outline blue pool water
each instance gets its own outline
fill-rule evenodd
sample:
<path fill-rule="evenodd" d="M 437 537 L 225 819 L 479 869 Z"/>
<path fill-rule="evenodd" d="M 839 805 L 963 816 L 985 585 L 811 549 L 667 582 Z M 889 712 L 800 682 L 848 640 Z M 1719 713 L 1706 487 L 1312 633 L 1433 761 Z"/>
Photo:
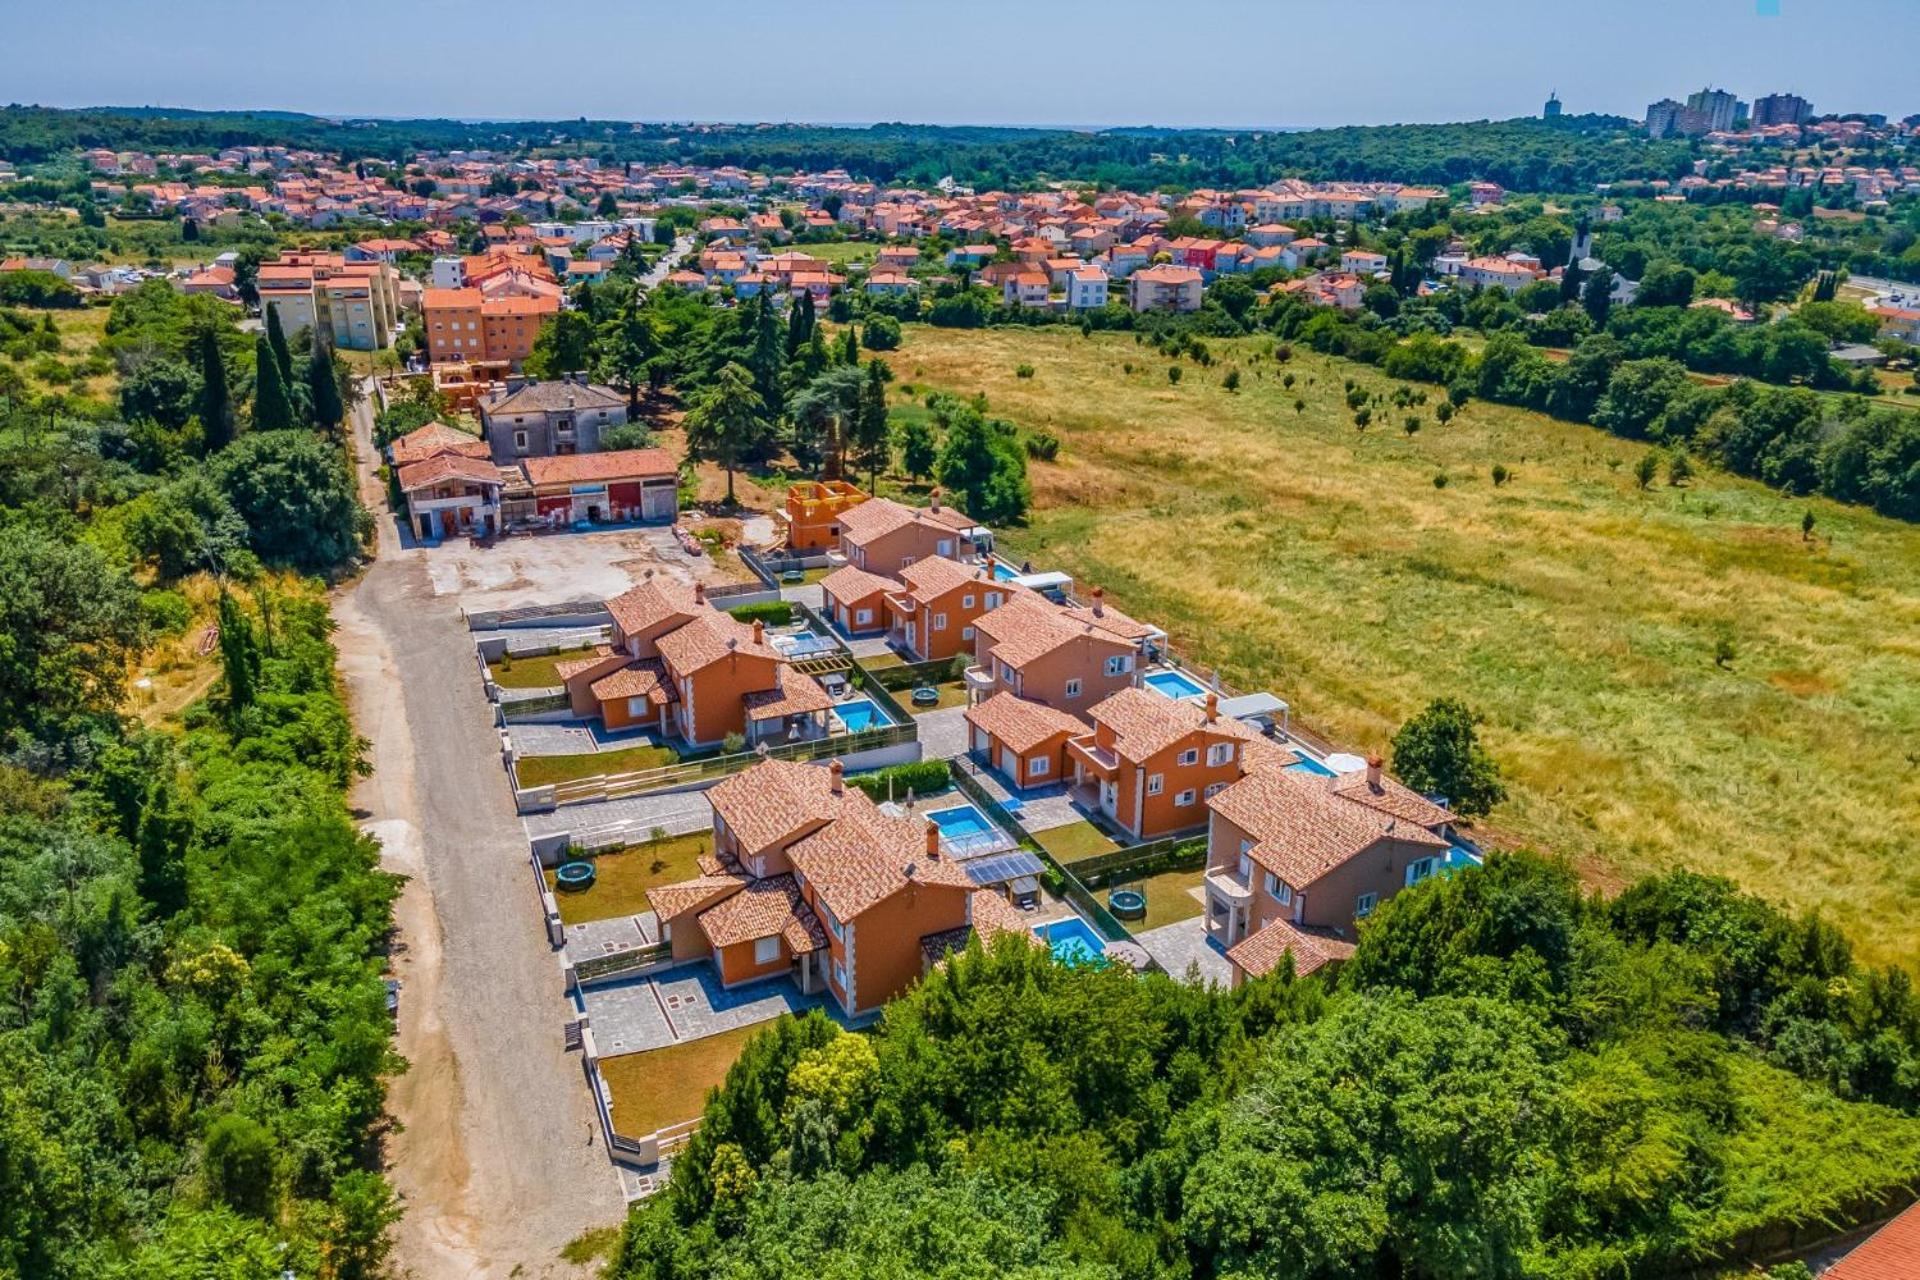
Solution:
<path fill-rule="evenodd" d="M 993 563 L 993 576 L 996 581 L 1010 581 L 1018 576 L 1017 569 L 997 559 Z"/>
<path fill-rule="evenodd" d="M 835 704 L 833 710 L 849 731 L 855 733 L 884 726 L 889 722 L 876 704 L 868 698 L 857 698 Z"/>
<path fill-rule="evenodd" d="M 986 817 L 977 809 L 969 805 L 929 813 L 927 817 L 939 827 L 944 838 L 950 841 L 977 837 L 991 833 L 994 829 Z"/>
<path fill-rule="evenodd" d="M 1104 960 L 1104 945 L 1098 933 L 1081 918 L 1070 918 L 1033 926 L 1034 933 L 1047 943 L 1055 959 L 1064 964 L 1086 964 Z"/>
<path fill-rule="evenodd" d="M 1311 774 L 1316 776 L 1329 777 L 1336 776 L 1336 772 L 1318 761 L 1301 755 L 1294 763 L 1284 766 L 1286 771 Z"/>
<path fill-rule="evenodd" d="M 1206 691 L 1198 682 L 1176 670 L 1164 670 L 1147 674 L 1143 680 L 1144 684 L 1167 697 L 1177 700 L 1204 695 Z"/>

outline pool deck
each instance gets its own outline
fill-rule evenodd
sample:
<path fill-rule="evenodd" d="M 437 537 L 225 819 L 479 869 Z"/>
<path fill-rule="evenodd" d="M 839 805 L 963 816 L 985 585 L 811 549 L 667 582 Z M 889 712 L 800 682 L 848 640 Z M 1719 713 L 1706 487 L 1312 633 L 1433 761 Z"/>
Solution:
<path fill-rule="evenodd" d="M 1225 954 L 1225 949 L 1206 933 L 1204 917 L 1193 917 L 1135 935 L 1135 939 L 1169 975 L 1183 981 L 1195 980 L 1192 971 L 1197 971 L 1197 980 L 1202 983 L 1217 983 L 1223 987 L 1231 982 L 1232 967 Z"/>

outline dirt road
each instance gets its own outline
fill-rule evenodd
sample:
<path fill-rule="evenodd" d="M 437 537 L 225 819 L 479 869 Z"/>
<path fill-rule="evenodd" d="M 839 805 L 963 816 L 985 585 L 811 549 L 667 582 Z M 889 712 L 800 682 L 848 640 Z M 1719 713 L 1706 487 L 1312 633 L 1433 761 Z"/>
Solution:
<path fill-rule="evenodd" d="M 367 828 L 382 840 L 384 864 L 409 878 L 397 908 L 401 991 L 398 1046 L 411 1068 L 392 1083 L 390 1110 L 402 1128 L 389 1144 L 390 1175 L 407 1208 L 397 1232 L 396 1269 L 419 1280 L 496 1280 L 587 1275 L 559 1257 L 560 1248 L 588 1229 L 617 1223 L 623 1215 L 617 1180 L 596 1138 L 579 1059 L 561 1047 L 562 985 L 534 907 L 524 839 L 492 753 L 496 737 L 455 601 L 436 598 L 423 559 L 402 544 L 370 471 L 370 410 L 353 414 L 362 456 L 362 493 L 381 519 L 379 557 L 362 579 L 335 595 L 336 641 L 358 731 L 370 741 L 374 773 L 357 787 L 352 799 Z"/>

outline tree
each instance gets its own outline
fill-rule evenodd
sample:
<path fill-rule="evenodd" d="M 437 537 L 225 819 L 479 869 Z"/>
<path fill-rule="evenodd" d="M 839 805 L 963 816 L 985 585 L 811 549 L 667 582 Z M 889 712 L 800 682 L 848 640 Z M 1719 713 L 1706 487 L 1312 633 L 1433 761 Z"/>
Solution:
<path fill-rule="evenodd" d="M 0 540 L 0 743 L 14 748 L 34 739 L 69 751 L 78 747 L 86 724 L 107 718 L 120 704 L 129 668 L 147 636 L 134 582 L 90 542 L 63 540 L 27 525 L 15 525 Z"/>
<path fill-rule="evenodd" d="M 294 383 L 293 367 L 291 351 L 282 327 L 279 308 L 269 304 L 266 309 L 265 332 L 283 387 L 291 388 Z"/>
<path fill-rule="evenodd" d="M 1658 471 L 1659 455 L 1657 450 L 1648 450 L 1636 464 L 1634 473 L 1639 488 L 1643 490 L 1649 488 Z"/>
<path fill-rule="evenodd" d="M 964 495 L 968 513 L 978 520 L 990 523 L 1010 523 L 1023 518 L 1031 501 L 1024 454 L 1014 442 L 1011 432 L 999 430 L 972 407 L 958 402 L 943 402 L 939 411 L 946 415 L 945 439 L 935 468 L 941 484 Z"/>
<path fill-rule="evenodd" d="M 1686 307 L 1693 299 L 1696 281 L 1695 272 L 1679 263 L 1663 260 L 1650 266 L 1642 278 L 1632 304 L 1636 307 Z"/>
<path fill-rule="evenodd" d="M 346 411 L 339 391 L 339 374 L 330 345 L 316 331 L 313 335 L 311 351 L 307 365 L 309 395 L 314 422 L 317 427 L 329 430 L 337 429 L 344 421 Z"/>
<path fill-rule="evenodd" d="M 252 423 L 252 429 L 257 432 L 283 431 L 293 426 L 292 409 L 287 387 L 282 380 L 280 368 L 268 337 L 262 334 L 256 341 L 255 359 L 256 369 Z"/>
<path fill-rule="evenodd" d="M 790 416 L 793 429 L 789 447 L 801 465 L 823 466 L 827 477 L 841 476 L 865 391 L 866 379 L 857 366 L 835 365 L 814 378 L 790 403 Z M 817 331 L 810 340 L 810 348 L 821 339 Z"/>
<path fill-rule="evenodd" d="M 786 336 L 786 355 L 789 360 L 793 360 L 807 344 L 815 329 L 815 314 L 810 298 L 803 296 L 796 296 L 789 301 L 788 324 Z"/>
<path fill-rule="evenodd" d="M 753 316 L 753 343 L 748 362 L 757 390 L 761 396 L 766 416 L 770 419 L 777 419 L 784 410 L 784 377 L 786 372 L 787 356 L 769 293 L 762 292 L 757 298 Z"/>
<path fill-rule="evenodd" d="M 938 439 L 931 419 L 916 414 L 902 422 L 899 435 L 902 468 L 910 478 L 919 481 L 932 474 L 937 460 Z"/>
<path fill-rule="evenodd" d="M 185 859 L 196 828 L 191 810 L 174 770 L 169 763 L 156 775 L 141 811 L 135 841 L 139 864 L 139 892 L 162 920 L 174 915 L 187 905 L 188 878 Z"/>
<path fill-rule="evenodd" d="M 569 309 L 555 313 L 542 324 L 523 366 L 526 373 L 535 378 L 555 378 L 587 369 L 592 361 L 595 334 L 589 314 L 583 309 Z"/>
<path fill-rule="evenodd" d="M 1611 307 L 1611 296 L 1614 285 L 1614 274 L 1609 268 L 1602 267 L 1589 276 L 1582 286 L 1581 299 L 1582 306 L 1596 327 L 1605 327 Z"/>
<path fill-rule="evenodd" d="M 223 590 L 219 598 L 217 612 L 219 633 L 218 642 L 229 717 L 238 717 L 254 702 L 260 681 L 262 659 L 253 625 L 233 598 Z"/>
<path fill-rule="evenodd" d="M 121 380 L 119 394 L 121 416 L 130 422 L 149 421 L 172 431 L 179 431 L 193 414 L 200 387 L 193 370 L 179 361 L 161 355 L 141 363 Z"/>
<path fill-rule="evenodd" d="M 195 405 L 201 425 L 205 449 L 209 454 L 216 453 L 232 442 L 234 422 L 227 373 L 217 330 L 210 324 L 201 324 L 195 331 L 193 341 L 200 386 Z"/>
<path fill-rule="evenodd" d="M 759 443 L 767 430 L 762 399 L 754 387 L 751 371 L 732 361 L 721 369 L 699 402 L 687 414 L 684 421 L 688 456 L 716 462 L 726 470 L 728 483 L 726 501 L 730 506 L 735 502 L 734 474 L 741 463 Z"/>
<path fill-rule="evenodd" d="M 861 338 L 862 344 L 867 350 L 877 352 L 896 350 L 900 345 L 902 334 L 900 322 L 890 315 L 872 315 L 865 321 Z"/>
<path fill-rule="evenodd" d="M 1446 797 L 1454 811 L 1470 817 L 1484 814 L 1506 797 L 1496 764 L 1478 740 L 1475 714 L 1461 701 L 1450 698 L 1437 699 L 1401 726 L 1392 740 L 1393 767 L 1400 776 L 1414 790 Z"/>
<path fill-rule="evenodd" d="M 869 491 L 874 490 L 878 471 L 888 463 L 891 444 L 885 386 L 892 376 L 885 362 L 875 359 L 868 362 L 857 408 L 853 416 L 848 440 L 849 452 L 856 465 L 865 467 L 869 476 Z"/>
<path fill-rule="evenodd" d="M 630 297 L 618 316 L 602 325 L 598 337 L 599 365 L 598 376 L 627 391 L 629 419 L 638 416 L 640 388 L 647 383 L 648 364 L 659 353 L 660 345 L 653 317 L 641 306 L 638 297 Z"/>
<path fill-rule="evenodd" d="M 224 494 L 247 525 L 251 549 L 264 559 L 319 573 L 342 565 L 357 552 L 362 515 L 341 448 L 308 432 L 250 433 L 222 454 L 214 474 Z"/>
<path fill-rule="evenodd" d="M 204 1170 L 210 1192 L 216 1199 L 240 1212 L 259 1217 L 268 1216 L 274 1203 L 275 1150 L 272 1134 L 262 1125 L 242 1114 L 228 1113 L 213 1122 L 206 1136 Z"/>
<path fill-rule="evenodd" d="M 859 347 L 856 327 L 848 323 L 843 330 L 842 338 L 838 346 L 838 350 L 840 362 L 846 365 L 855 366 L 859 364 Z"/>

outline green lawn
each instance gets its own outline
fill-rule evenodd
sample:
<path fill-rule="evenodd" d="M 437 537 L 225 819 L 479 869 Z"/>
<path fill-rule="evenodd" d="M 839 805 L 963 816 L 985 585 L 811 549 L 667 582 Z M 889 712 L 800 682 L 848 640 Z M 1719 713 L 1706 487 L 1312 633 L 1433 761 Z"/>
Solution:
<path fill-rule="evenodd" d="M 1120 847 L 1091 823 L 1085 820 L 1035 833 L 1032 838 L 1059 862 L 1067 863 L 1113 852 Z"/>
<path fill-rule="evenodd" d="M 570 755 L 540 756 L 522 756 L 516 762 L 519 784 L 523 789 L 605 775 L 635 772 L 676 763 L 680 757 L 672 748 L 661 746 L 637 746 L 618 750 Z"/>
<path fill-rule="evenodd" d="M 712 849 L 710 832 L 698 832 L 595 856 L 595 883 L 584 891 L 555 892 L 562 922 L 567 925 L 639 913 L 649 909 L 645 894 L 649 888 L 694 878 L 700 874 L 698 858 Z M 555 886 L 554 870 L 545 872 L 549 889 Z"/>
<path fill-rule="evenodd" d="M 489 670 L 495 683 L 502 687 L 519 689 L 558 687 L 562 682 L 555 669 L 558 664 L 589 656 L 593 653 L 592 647 L 580 647 L 535 657 L 512 657 L 508 656 L 489 664 Z"/>
<path fill-rule="evenodd" d="M 938 704 L 932 707 L 921 707 L 911 702 L 911 689 L 895 691 L 895 697 L 915 715 L 923 715 L 931 712 L 966 705 L 968 698 L 965 681 L 948 680 L 935 685 L 940 697 Z"/>
<path fill-rule="evenodd" d="M 1148 911 L 1143 919 L 1125 922 L 1130 931 L 1138 933 L 1199 916 L 1203 913 L 1202 903 L 1190 891 L 1202 883 L 1204 875 L 1203 869 L 1164 872 L 1140 881 L 1117 881 L 1100 892 L 1104 903 L 1106 893 L 1124 883 L 1126 887 L 1145 891 Z"/>
<path fill-rule="evenodd" d="M 805 254 L 838 266 L 871 261 L 876 257 L 880 244 L 868 241 L 844 241 L 824 243 L 797 243 L 781 248 L 781 252 L 791 251 Z"/>
<path fill-rule="evenodd" d="M 1183 358 L 1181 382 L 1168 382 L 1169 360 L 1120 333 L 1084 336 L 1068 328 L 959 330 L 912 324 L 889 362 L 901 383 L 987 398 L 991 413 L 1061 438 L 1059 462 L 1031 466 L 1035 505 L 1029 525 L 1001 532 L 1009 557 L 1068 572 L 1130 613 L 1168 628 L 1175 647 L 1242 690 L 1271 690 L 1291 703 L 1294 719 L 1354 750 L 1385 749 L 1396 727 L 1435 697 L 1460 697 L 1484 717 L 1482 733 L 1511 790 L 1480 830 L 1494 840 L 1559 852 L 1602 888 L 1680 865 L 1723 876 L 1795 908 L 1817 908 L 1844 928 L 1864 960 L 1920 962 L 1920 932 L 1910 927 L 1920 868 L 1910 854 L 1920 810 L 1920 528 L 1828 500 L 1791 497 L 1704 467 L 1689 486 L 1638 488 L 1632 472 L 1648 446 L 1535 413 L 1475 401 L 1444 427 L 1426 406 L 1420 433 L 1354 428 L 1343 384 L 1387 392 L 1401 385 L 1373 368 L 1296 349 L 1283 363 L 1268 339 L 1210 340 L 1211 368 Z"/>
<path fill-rule="evenodd" d="M 700 1117 L 710 1090 L 719 1086 L 747 1043 L 762 1027 L 753 1025 L 647 1052 L 602 1059 L 599 1066 L 612 1100 L 614 1131 L 628 1137 L 641 1138 L 664 1127 Z"/>

